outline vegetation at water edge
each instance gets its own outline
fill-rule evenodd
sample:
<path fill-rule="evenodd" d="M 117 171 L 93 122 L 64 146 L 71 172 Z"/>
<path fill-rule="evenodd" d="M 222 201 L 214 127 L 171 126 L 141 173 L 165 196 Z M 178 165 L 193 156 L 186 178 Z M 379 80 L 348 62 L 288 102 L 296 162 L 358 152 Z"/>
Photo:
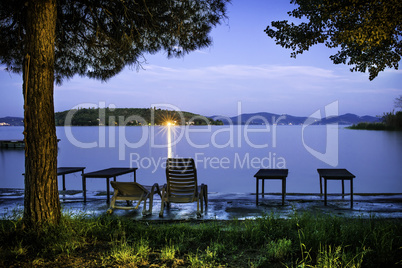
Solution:
<path fill-rule="evenodd" d="M 395 112 L 393 111 L 394 112 L 385 113 L 382 118 L 382 122 L 378 123 L 366 123 L 364 122 L 352 125 L 352 126 L 348 128 L 353 129 L 374 130 L 402 130 L 402 111 Z"/>

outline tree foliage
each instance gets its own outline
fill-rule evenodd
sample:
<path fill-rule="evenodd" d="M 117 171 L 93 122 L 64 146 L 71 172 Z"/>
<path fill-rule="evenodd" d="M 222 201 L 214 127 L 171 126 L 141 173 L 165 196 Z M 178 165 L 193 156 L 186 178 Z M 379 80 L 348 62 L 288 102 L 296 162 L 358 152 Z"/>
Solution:
<path fill-rule="evenodd" d="M 117 1 L 103 0 L 57 0 L 57 17 L 55 51 L 55 81 L 61 83 L 64 78 L 70 78 L 77 74 L 97 79 L 106 80 L 119 72 L 127 65 L 139 68 L 144 61 L 146 53 L 155 53 L 161 50 L 166 51 L 168 57 L 177 57 L 200 48 L 209 46 L 212 40 L 209 35 L 210 30 L 224 19 L 226 15 L 225 5 L 229 0 L 204 0 L 200 1 L 188 0 L 173 1 L 167 0 L 121 0 Z M 26 17 L 27 7 L 25 0 L 0 1 L 0 57 L 1 63 L 6 64 L 9 70 L 20 73 L 23 67 L 26 26 Z"/>
<path fill-rule="evenodd" d="M 388 127 L 393 130 L 402 130 L 402 111 L 396 111 L 398 112 L 393 111 L 392 112 L 384 113 L 384 114 L 382 118 L 383 123 Z"/>
<path fill-rule="evenodd" d="M 351 71 L 369 72 L 369 79 L 373 80 L 382 71 L 386 68 L 398 69 L 402 53 L 402 0 L 340 0 L 336 1 L 328 0 L 292 0 L 290 2 L 299 6 L 292 11 L 288 12 L 289 16 L 302 20 L 301 24 L 290 23 L 286 20 L 280 21 L 274 21 L 265 30 L 268 36 L 276 40 L 276 44 L 292 49 L 292 57 L 302 53 L 314 45 L 321 43 L 330 48 L 337 48 L 338 52 L 330 57 L 334 64 L 347 64 L 352 66 Z"/>
<path fill-rule="evenodd" d="M 399 96 L 399 97 L 395 99 L 394 104 L 395 108 L 398 109 L 402 110 L 402 95 Z"/>
<path fill-rule="evenodd" d="M 117 74 L 126 66 L 140 67 L 147 53 L 155 53 L 161 50 L 166 52 L 168 57 L 179 56 L 211 44 L 210 30 L 225 18 L 227 0 L 17 0 L 7 1 L 1 0 L 0 5 L 0 63 L 6 65 L 8 70 L 23 74 L 24 118 L 25 168 L 24 220 L 29 226 L 40 227 L 44 223 L 58 224 L 61 214 L 57 183 L 57 148 L 53 96 L 54 82 L 60 83 L 65 79 L 78 75 L 97 79 L 106 80 Z"/>

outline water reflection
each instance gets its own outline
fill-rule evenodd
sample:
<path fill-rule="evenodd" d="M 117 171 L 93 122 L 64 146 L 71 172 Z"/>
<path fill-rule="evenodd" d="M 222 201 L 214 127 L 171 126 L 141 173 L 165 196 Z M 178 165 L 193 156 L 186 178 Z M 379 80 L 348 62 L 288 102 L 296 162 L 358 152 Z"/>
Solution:
<path fill-rule="evenodd" d="M 59 140 L 58 166 L 86 166 L 86 172 L 112 167 L 138 167 L 137 176 L 138 182 L 147 184 L 156 182 L 162 184 L 166 181 L 164 167 L 167 156 L 192 157 L 196 162 L 200 181 L 209 185 L 210 192 L 229 192 L 248 193 L 255 192 L 255 180 L 253 176 L 260 168 L 288 168 L 287 192 L 304 193 L 319 193 L 319 185 L 317 168 L 330 168 L 330 166 L 307 151 L 305 145 L 324 154 L 327 142 L 327 130 L 325 126 L 308 126 L 302 135 L 302 126 L 276 126 L 269 129 L 265 126 L 252 126 L 247 129 L 243 126 L 189 126 L 145 127 L 70 127 L 69 132 L 63 127 L 56 127 Z M 402 193 L 402 132 L 366 131 L 351 130 L 340 127 L 338 131 L 338 167 L 347 169 L 357 176 L 353 184 L 355 193 Z M 24 150 L 0 149 L 0 188 L 23 188 Z M 0 139 L 21 138 L 22 128 L 16 127 L 0 128 Z M 66 183 L 68 189 L 81 190 L 81 175 L 70 175 Z M 280 192 L 281 188 L 280 182 L 271 181 L 266 187 L 266 192 Z M 88 185 L 90 190 L 104 190 L 104 183 L 93 179 Z M 340 192 L 341 184 L 336 182 L 329 182 L 329 192 Z M 83 143 L 90 146 L 77 146 Z M 133 178 L 121 178 L 128 181 Z"/>

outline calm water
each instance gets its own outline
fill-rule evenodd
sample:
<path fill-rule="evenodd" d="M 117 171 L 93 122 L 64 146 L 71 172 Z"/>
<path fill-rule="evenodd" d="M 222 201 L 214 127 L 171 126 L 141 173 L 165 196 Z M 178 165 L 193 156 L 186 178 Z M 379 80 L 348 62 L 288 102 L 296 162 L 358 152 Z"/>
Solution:
<path fill-rule="evenodd" d="M 288 168 L 287 192 L 299 193 L 319 193 L 319 185 L 317 168 L 346 168 L 356 176 L 354 187 L 355 193 L 402 193 L 402 132 L 366 131 L 349 130 L 339 126 L 309 126 L 305 128 L 301 126 L 206 126 L 204 127 L 171 127 L 172 152 L 174 156 L 195 158 L 197 164 L 199 181 L 208 184 L 210 192 L 255 192 L 255 183 L 254 174 L 261 168 Z M 168 153 L 167 138 L 169 132 L 163 127 L 57 127 L 57 135 L 59 140 L 58 166 L 85 166 L 88 172 L 110 167 L 138 167 L 137 181 L 144 184 L 151 184 L 155 182 L 161 184 L 165 183 L 164 164 Z M 0 149 L 0 188 L 23 188 L 24 151 L 16 149 Z M 23 127 L 0 127 L 0 139 L 22 139 Z M 81 175 L 77 174 L 67 175 L 67 189 L 81 189 Z M 87 184 L 88 190 L 105 190 L 105 180 L 89 179 Z M 280 181 L 266 181 L 266 192 L 281 192 Z M 341 192 L 341 187 L 339 181 L 329 182 L 329 192 Z M 123 181 L 132 181 L 132 174 L 117 179 Z M 347 192 L 350 184 L 346 183 Z"/>

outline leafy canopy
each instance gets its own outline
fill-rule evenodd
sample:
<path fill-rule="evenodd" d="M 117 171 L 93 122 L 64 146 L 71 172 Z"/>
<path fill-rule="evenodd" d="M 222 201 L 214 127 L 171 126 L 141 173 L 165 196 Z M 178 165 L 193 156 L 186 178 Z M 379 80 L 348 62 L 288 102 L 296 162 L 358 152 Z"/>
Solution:
<path fill-rule="evenodd" d="M 402 110 L 402 95 L 399 96 L 399 97 L 395 99 L 394 104 L 395 108 Z"/>
<path fill-rule="evenodd" d="M 387 67 L 398 69 L 402 53 L 402 1 L 398 0 L 290 0 L 300 7 L 288 12 L 289 16 L 304 20 L 299 24 L 290 23 L 286 20 L 280 21 L 274 21 L 265 30 L 268 36 L 276 40 L 276 44 L 293 50 L 291 57 L 301 54 L 312 46 L 321 43 L 330 48 L 339 48 L 338 52 L 330 57 L 334 64 L 345 64 L 352 65 L 351 71 L 369 72 L 369 79 L 372 80 Z"/>
<path fill-rule="evenodd" d="M 144 60 L 144 55 L 148 53 L 153 54 L 160 50 L 166 51 L 168 57 L 178 57 L 197 49 L 209 46 L 211 42 L 209 35 L 210 30 L 226 17 L 226 4 L 229 0 L 114 0 L 57 0 L 57 18 L 55 52 L 55 81 L 61 83 L 64 78 L 70 78 L 77 74 L 97 79 L 106 80 L 119 72 L 127 65 L 139 68 Z M 1 63 L 6 65 L 8 70 L 21 73 L 24 56 L 24 42 L 26 31 L 26 16 L 27 8 L 24 0 L 0 1 L 0 57 Z"/>

